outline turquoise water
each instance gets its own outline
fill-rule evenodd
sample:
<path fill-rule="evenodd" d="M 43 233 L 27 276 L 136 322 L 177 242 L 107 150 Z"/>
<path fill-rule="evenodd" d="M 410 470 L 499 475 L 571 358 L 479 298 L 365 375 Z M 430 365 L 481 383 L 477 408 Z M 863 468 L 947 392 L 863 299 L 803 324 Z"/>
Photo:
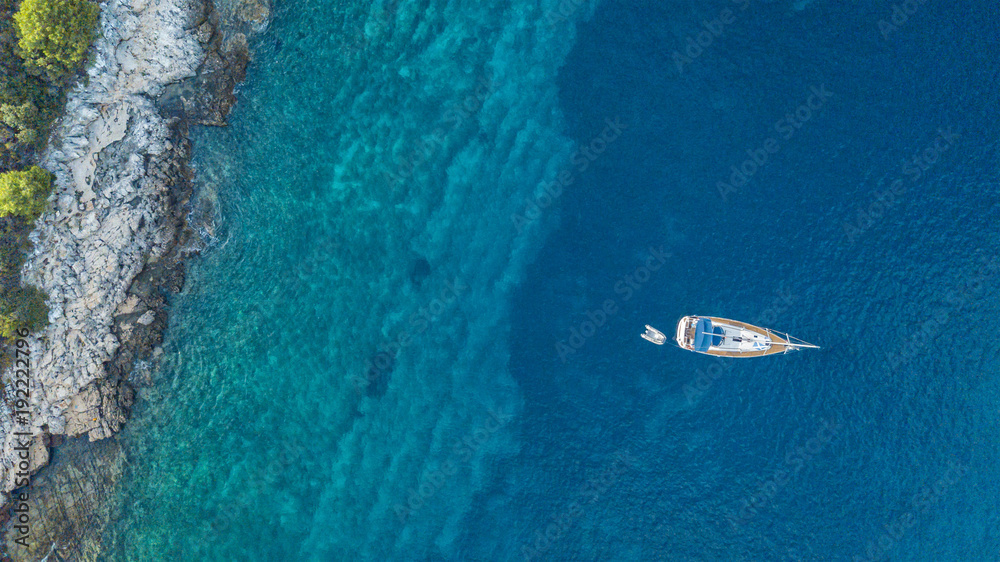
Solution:
<path fill-rule="evenodd" d="M 175 301 L 154 395 L 141 403 L 123 439 L 133 468 L 123 489 L 127 508 L 109 538 L 115 559 L 270 560 L 452 556 L 461 521 L 481 484 L 519 447 L 510 422 L 522 406 L 508 369 L 509 298 L 556 216 L 543 212 L 516 225 L 511 219 L 547 178 L 555 176 L 571 154 L 556 96 L 555 72 L 573 44 L 573 25 L 546 23 L 547 3 L 345 3 L 306 0 L 276 3 L 274 21 L 262 39 L 228 128 L 197 131 L 194 140 L 199 180 L 218 202 L 217 246 L 193 263 L 184 292 Z"/>
<path fill-rule="evenodd" d="M 120 493 L 122 514 L 105 538 L 111 560 L 1000 560 L 1000 416 L 1000 355 L 991 330 L 999 313 L 1000 62 L 993 4 L 922 3 L 891 30 L 892 4 L 748 0 L 580 3 L 375 2 L 371 7 L 297 0 L 277 3 L 227 129 L 198 130 L 193 139 L 202 197 L 217 202 L 213 247 L 192 263 L 185 291 L 174 300 L 170 327 L 153 378 L 121 438 L 130 462 Z M 639 339 L 645 322 L 667 331 L 684 314 L 710 314 L 761 323 L 819 344 L 822 350 L 751 361 L 720 362 Z"/>

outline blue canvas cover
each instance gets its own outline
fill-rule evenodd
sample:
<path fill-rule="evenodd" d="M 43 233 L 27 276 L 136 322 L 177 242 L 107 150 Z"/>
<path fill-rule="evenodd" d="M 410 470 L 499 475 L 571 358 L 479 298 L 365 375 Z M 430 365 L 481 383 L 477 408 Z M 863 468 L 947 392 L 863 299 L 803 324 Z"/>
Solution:
<path fill-rule="evenodd" d="M 702 318 L 697 322 L 694 340 L 694 350 L 700 352 L 706 352 L 713 343 L 713 328 L 711 320 L 706 318 Z"/>
<path fill-rule="evenodd" d="M 713 345 L 718 346 L 721 344 L 724 338 L 725 330 L 721 327 L 715 325 L 713 332 L 715 335 L 713 338 Z"/>

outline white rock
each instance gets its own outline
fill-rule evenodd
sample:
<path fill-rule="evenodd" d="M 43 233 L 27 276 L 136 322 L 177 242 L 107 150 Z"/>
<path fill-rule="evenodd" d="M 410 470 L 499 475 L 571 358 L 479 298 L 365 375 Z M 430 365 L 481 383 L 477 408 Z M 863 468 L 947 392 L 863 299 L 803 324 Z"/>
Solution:
<path fill-rule="evenodd" d="M 149 310 L 140 317 L 137 321 L 138 324 L 149 326 L 155 319 L 155 313 L 151 310 Z"/>
<path fill-rule="evenodd" d="M 146 176 L 145 163 L 164 152 L 169 131 L 152 100 L 169 83 L 194 74 L 204 56 L 194 34 L 192 7 L 183 0 L 109 0 L 101 4 L 101 36 L 96 40 L 88 78 L 67 95 L 66 115 L 57 123 L 42 165 L 56 174 L 52 208 L 37 221 L 35 231 L 28 237 L 34 245 L 22 272 L 25 282 L 41 286 L 49 295 L 49 327 L 28 339 L 32 351 L 31 408 L 24 425 L 15 425 L 11 407 L 0 400 L 0 484 L 6 492 L 13 488 L 14 432 L 29 429 L 39 435 L 44 424 L 52 434 L 89 434 L 91 440 L 111 435 L 108 425 L 94 419 L 100 398 L 91 383 L 105 374 L 103 364 L 111 358 L 120 344 L 111 332 L 115 310 L 125 301 L 126 291 L 146 260 L 159 257 L 150 251 L 162 251 L 164 235 L 152 226 L 169 222 L 161 219 L 166 191 L 160 180 Z M 150 310 L 139 319 L 149 324 L 156 318 Z M 123 203 L 135 197 L 140 201 L 137 209 Z M 139 217 L 145 217 L 145 227 L 138 229 Z"/>

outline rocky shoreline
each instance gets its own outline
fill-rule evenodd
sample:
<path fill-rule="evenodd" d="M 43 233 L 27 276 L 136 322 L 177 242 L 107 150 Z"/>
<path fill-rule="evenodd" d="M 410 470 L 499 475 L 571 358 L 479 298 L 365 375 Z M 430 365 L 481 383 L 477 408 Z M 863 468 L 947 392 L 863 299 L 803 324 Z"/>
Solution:
<path fill-rule="evenodd" d="M 31 350 L 29 415 L 17 417 L 7 404 L 0 406 L 0 472 L 4 551 L 14 560 L 39 560 L 54 551 L 60 560 L 89 560 L 99 558 L 101 533 L 110 512 L 107 503 L 125 463 L 114 436 L 126 421 L 142 378 L 134 376 L 137 363 L 155 356 L 166 325 L 167 295 L 182 290 L 186 259 L 203 245 L 186 220 L 192 213 L 193 174 L 188 165 L 191 149 L 187 133 L 190 125 L 222 125 L 234 101 L 233 88 L 243 80 L 250 54 L 246 35 L 265 29 L 270 14 L 268 3 L 255 0 L 217 10 L 210 0 L 111 0 L 101 5 L 100 34 L 93 48 L 87 75 L 69 94 L 65 113 L 56 126 L 41 165 L 57 174 L 51 208 L 38 221 L 30 238 L 34 244 L 22 274 L 26 281 L 48 292 L 49 326 L 27 338 Z M 16 451 L 29 440 L 32 484 L 25 489 Z M 30 530 L 26 539 L 11 505 L 26 504 Z M 27 502 L 17 499 L 27 491 Z"/>

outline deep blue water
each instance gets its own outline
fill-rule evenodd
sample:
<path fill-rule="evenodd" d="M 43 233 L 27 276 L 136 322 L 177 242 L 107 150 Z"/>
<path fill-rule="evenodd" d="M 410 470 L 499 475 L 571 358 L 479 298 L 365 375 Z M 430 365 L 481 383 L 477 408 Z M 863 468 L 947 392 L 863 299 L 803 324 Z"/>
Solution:
<path fill-rule="evenodd" d="M 587 143 L 605 116 L 619 116 L 631 127 L 563 199 L 563 222 L 530 270 L 514 306 L 511 368 L 526 399 L 521 454 L 500 471 L 465 539 L 470 557 L 485 559 L 495 543 L 555 560 L 852 560 L 1000 560 L 997 416 L 999 356 L 990 325 L 997 312 L 998 188 L 998 50 L 995 6 L 927 4 L 885 39 L 877 24 L 892 14 L 888 4 L 819 2 L 791 14 L 783 3 L 752 2 L 703 53 L 678 71 L 671 55 L 730 3 L 608 2 L 585 25 L 560 77 L 561 101 L 572 138 Z M 669 331 L 679 316 L 694 313 L 757 320 L 823 345 L 818 352 L 721 364 L 717 380 L 707 376 L 714 361 L 669 348 L 656 348 L 637 337 L 645 322 Z M 564 363 L 554 345 L 571 337 L 608 298 L 621 309 Z M 722 197 L 717 186 L 770 137 L 780 146 L 745 186 Z M 662 245 L 674 255 L 633 294 L 616 292 L 616 283 L 643 265 L 649 247 Z M 822 85 L 835 94 L 788 138 L 774 127 Z M 934 144 L 940 129 L 959 131 L 958 139 L 916 178 L 912 158 Z M 598 496 L 592 483 L 626 450 L 635 461 Z M 872 207 L 895 180 L 903 180 L 899 196 Z M 824 422 L 842 426 L 828 442 Z"/>
<path fill-rule="evenodd" d="M 219 202 L 219 242 L 193 265 L 188 286 L 176 301 L 156 380 L 122 438 L 133 467 L 121 489 L 126 507 L 107 540 L 114 559 L 384 560 L 1000 560 L 1000 349 L 992 332 L 999 302 L 1000 45 L 994 4 L 916 3 L 893 30 L 891 2 L 765 1 L 555 3 L 375 3 L 370 7 L 291 0 L 278 3 L 227 129 L 199 131 L 195 139 L 199 178 Z M 791 332 L 823 349 L 752 360 L 719 361 L 639 339 L 647 322 L 670 334 L 678 317 L 689 314 L 724 316 Z M 567 180 L 550 205 L 539 186 L 558 180 Z M 528 197 L 545 207 L 518 228 Z M 463 118 L 447 110 L 468 101 Z"/>

